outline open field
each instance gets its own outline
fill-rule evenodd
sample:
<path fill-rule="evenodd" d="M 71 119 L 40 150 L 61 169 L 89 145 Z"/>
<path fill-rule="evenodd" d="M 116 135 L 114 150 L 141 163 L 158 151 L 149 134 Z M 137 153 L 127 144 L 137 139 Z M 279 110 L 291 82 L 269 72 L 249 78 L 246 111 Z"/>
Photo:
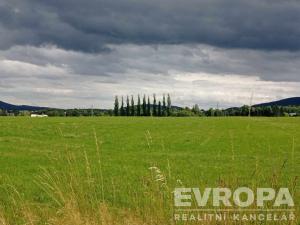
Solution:
<path fill-rule="evenodd" d="M 84 221 L 77 224 L 97 224 L 83 220 L 84 215 L 92 217 L 89 213 L 112 209 L 112 215 L 117 215 L 119 210 L 125 213 L 130 212 L 129 224 L 142 224 L 142 220 L 150 224 L 172 224 L 172 192 L 175 187 L 211 187 L 220 186 L 237 187 L 241 186 L 258 187 L 288 187 L 293 190 L 295 202 L 297 206 L 300 198 L 298 177 L 300 169 L 300 118 L 117 118 L 113 117 L 89 118 L 9 118 L 1 117 L 0 122 L 0 182 L 1 186 L 0 199 L 1 213 L 4 219 L 0 220 L 0 224 L 21 224 L 28 219 L 34 224 L 43 224 L 53 214 L 63 216 L 56 212 L 62 209 L 67 210 L 68 203 L 75 203 L 78 214 L 74 221 Z M 70 224 L 64 220 L 53 220 L 51 224 Z M 25 215 L 19 212 L 32 210 Z M 115 222 L 102 222 L 102 224 L 112 224 Z M 43 218 L 42 223 L 39 218 Z"/>

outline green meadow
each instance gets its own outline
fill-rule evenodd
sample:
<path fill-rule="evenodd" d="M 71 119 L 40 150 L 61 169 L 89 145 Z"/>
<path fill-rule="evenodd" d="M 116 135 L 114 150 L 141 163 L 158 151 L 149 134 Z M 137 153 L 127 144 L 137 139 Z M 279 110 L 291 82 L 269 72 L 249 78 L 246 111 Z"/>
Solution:
<path fill-rule="evenodd" d="M 79 219 L 74 220 L 83 222 L 77 224 L 97 224 L 85 218 L 97 218 L 90 213 L 104 212 L 103 205 L 116 217 L 121 218 L 124 213 L 130 212 L 131 218 L 129 224 L 172 224 L 172 192 L 175 187 L 238 187 L 242 186 L 253 187 L 289 187 L 292 191 L 297 205 L 299 201 L 299 182 L 298 178 L 300 169 L 300 118 L 244 118 L 240 117 L 216 118 L 135 118 L 110 117 L 48 118 L 30 118 L 26 117 L 10 118 L 0 117 L 0 217 L 3 216 L 2 224 L 25 224 L 28 219 L 34 224 L 50 224 L 51 220 L 55 224 L 67 224 L 57 212 L 66 212 L 70 203 L 75 204 Z M 109 222 L 99 214 L 101 224 L 122 224 L 113 219 Z M 26 215 L 21 214 L 26 211 Z"/>

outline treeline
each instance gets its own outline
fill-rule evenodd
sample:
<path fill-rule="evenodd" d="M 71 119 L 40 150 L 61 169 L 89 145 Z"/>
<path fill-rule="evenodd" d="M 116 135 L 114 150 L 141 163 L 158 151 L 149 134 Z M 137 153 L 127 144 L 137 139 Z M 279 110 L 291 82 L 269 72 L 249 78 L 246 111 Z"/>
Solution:
<path fill-rule="evenodd" d="M 114 111 L 114 116 L 155 116 L 159 117 L 166 116 L 171 116 L 172 114 L 171 98 L 169 94 L 165 95 L 164 93 L 162 99 L 163 100 L 157 100 L 155 94 L 154 93 L 152 97 L 151 100 L 149 96 L 143 95 L 143 96 L 142 100 L 140 95 L 137 96 L 137 101 L 136 104 L 134 98 L 133 94 L 129 100 L 129 96 L 126 96 L 126 100 L 122 95 L 121 97 L 117 96 L 115 96 L 114 108 L 113 113 Z"/>
<path fill-rule="evenodd" d="M 232 108 L 228 109 L 225 111 L 228 116 L 249 116 L 247 115 L 256 116 L 273 117 L 294 116 L 300 116 L 300 106 L 280 106 L 276 105 L 270 106 L 256 106 L 252 107 L 248 106 L 244 106 L 239 108 Z"/>
<path fill-rule="evenodd" d="M 187 108 L 184 109 L 186 117 L 187 116 L 204 116 L 211 117 L 234 116 L 248 116 L 261 117 L 259 116 L 266 117 L 272 117 L 295 116 L 300 116 L 300 106 L 276 106 L 278 105 L 270 106 L 256 106 L 252 107 L 245 105 L 241 107 L 230 108 L 226 109 L 217 109 L 211 108 L 207 110 L 200 110 L 198 105 L 194 105 L 191 109 Z"/>
<path fill-rule="evenodd" d="M 48 108 L 50 109 L 36 110 L 38 111 L 12 110 L 1 110 L 0 108 L 0 116 L 29 116 L 32 114 L 38 114 L 43 115 L 41 114 L 47 115 L 51 117 L 73 117 L 86 116 L 84 117 L 93 116 L 112 116 L 113 114 L 113 110 L 97 109 L 52 109 Z"/>
<path fill-rule="evenodd" d="M 53 109 L 49 108 L 36 111 L 28 111 L 8 110 L 0 109 L 0 116 L 29 116 L 32 114 L 43 114 L 52 117 L 58 117 L 101 116 L 136 116 L 175 117 L 216 117 L 235 116 L 239 116 L 270 117 L 296 116 L 300 116 L 300 106 L 258 106 L 260 107 L 255 106 L 251 107 L 246 105 L 241 107 L 237 107 L 225 109 L 219 109 L 211 108 L 207 110 L 201 109 L 197 104 L 190 108 L 188 107 L 177 107 L 171 105 L 171 98 L 169 94 L 162 96 L 162 99 L 157 99 L 155 94 L 150 97 L 143 94 L 142 98 L 138 95 L 135 103 L 134 96 L 119 97 L 115 96 L 114 109 Z"/>

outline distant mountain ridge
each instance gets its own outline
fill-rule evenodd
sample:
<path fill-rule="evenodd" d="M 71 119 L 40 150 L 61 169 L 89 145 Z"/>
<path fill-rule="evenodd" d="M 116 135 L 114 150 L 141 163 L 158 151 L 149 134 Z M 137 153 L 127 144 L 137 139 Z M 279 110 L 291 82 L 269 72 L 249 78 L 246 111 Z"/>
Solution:
<path fill-rule="evenodd" d="M 276 101 L 264 103 L 253 105 L 253 107 L 258 107 L 273 106 L 277 105 L 278 106 L 300 106 L 300 97 L 291 97 L 293 98 L 288 98 Z"/>
<path fill-rule="evenodd" d="M 0 109 L 5 110 L 26 111 L 35 111 L 47 109 L 52 109 L 49 107 L 32 106 L 26 105 L 16 105 L 8 103 L 1 101 L 0 102 Z M 180 107 L 176 106 L 172 106 L 173 109 L 183 109 Z"/>
<path fill-rule="evenodd" d="M 25 105 L 15 105 L 11 104 L 1 101 L 0 102 L 0 109 L 5 110 L 9 110 L 24 111 L 22 110 L 31 111 L 35 111 L 39 110 L 48 109 L 48 107 L 31 106 Z"/>
<path fill-rule="evenodd" d="M 9 110 L 22 111 L 26 110 L 27 111 L 35 111 L 47 109 L 52 109 L 48 107 L 33 106 L 25 105 L 16 105 L 0 101 L 0 109 L 5 110 Z M 280 106 L 300 106 L 300 97 L 291 97 L 293 98 L 288 98 L 276 101 L 264 103 L 253 105 L 253 107 L 273 106 L 275 105 Z M 174 109 L 182 109 L 182 107 L 174 106 L 171 107 Z"/>

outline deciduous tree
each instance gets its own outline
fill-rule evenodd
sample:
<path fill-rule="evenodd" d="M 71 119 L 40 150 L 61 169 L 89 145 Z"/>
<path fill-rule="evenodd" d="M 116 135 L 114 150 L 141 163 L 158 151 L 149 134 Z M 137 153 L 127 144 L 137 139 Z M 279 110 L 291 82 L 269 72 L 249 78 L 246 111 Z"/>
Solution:
<path fill-rule="evenodd" d="M 141 104 L 140 95 L 138 95 L 138 99 L 137 108 L 137 116 L 141 116 Z"/>
<path fill-rule="evenodd" d="M 170 94 L 168 94 L 167 99 L 167 116 L 170 116 L 171 114 L 171 99 Z"/>
<path fill-rule="evenodd" d="M 148 95 L 147 109 L 147 116 L 151 116 L 151 108 L 150 99 Z"/>
<path fill-rule="evenodd" d="M 156 96 L 157 95 L 153 94 L 153 116 L 157 116 L 157 109 Z"/>
<path fill-rule="evenodd" d="M 135 116 L 135 108 L 133 94 L 131 97 L 131 116 Z"/>
<path fill-rule="evenodd" d="M 143 98 L 142 109 L 143 110 L 142 114 L 143 116 L 147 116 L 147 110 L 146 101 L 146 97 L 144 94 Z"/>
<path fill-rule="evenodd" d="M 167 115 L 166 108 L 166 101 L 165 94 L 163 94 L 163 101 L 162 112 L 162 116 L 166 116 Z"/>
<path fill-rule="evenodd" d="M 120 111 L 121 116 L 125 116 L 124 104 L 124 100 L 122 95 L 122 99 Z"/>
<path fill-rule="evenodd" d="M 162 116 L 162 110 L 161 101 L 159 101 L 158 108 L 158 116 Z"/>
<path fill-rule="evenodd" d="M 119 103 L 118 96 L 115 96 L 114 109 L 114 114 L 115 116 L 119 116 Z"/>
<path fill-rule="evenodd" d="M 130 107 L 129 98 L 127 94 L 126 103 L 126 116 L 130 116 Z"/>

